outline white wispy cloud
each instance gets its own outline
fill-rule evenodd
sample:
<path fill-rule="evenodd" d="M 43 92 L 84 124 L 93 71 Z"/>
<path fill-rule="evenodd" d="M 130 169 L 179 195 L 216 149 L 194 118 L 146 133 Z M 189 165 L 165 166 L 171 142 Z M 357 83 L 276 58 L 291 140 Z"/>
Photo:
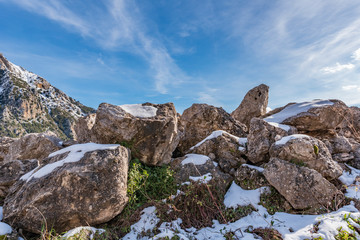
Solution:
<path fill-rule="evenodd" d="M 143 19 L 142 14 L 133 1 L 121 0 L 106 0 L 105 7 L 93 6 L 89 5 L 85 6 L 87 10 L 87 14 L 81 12 L 82 9 L 76 12 L 75 7 L 71 5 L 73 3 L 59 0 L 9 0 L 26 10 L 43 16 L 49 19 L 57 22 L 74 32 L 78 33 L 85 37 L 89 37 L 95 40 L 101 47 L 116 51 L 124 51 L 134 53 L 142 57 L 149 65 L 154 82 L 155 90 L 163 94 L 167 93 L 169 87 L 176 86 L 189 77 L 178 66 L 161 40 L 148 34 L 149 30 L 144 22 L 149 19 Z"/>
<path fill-rule="evenodd" d="M 336 63 L 334 66 L 326 67 L 322 68 L 321 71 L 325 74 L 331 74 L 339 72 L 345 70 L 350 70 L 354 68 L 355 66 L 355 65 L 351 63 L 345 64 Z"/>
<path fill-rule="evenodd" d="M 342 85 L 342 90 L 349 91 L 354 90 L 356 90 L 360 91 L 360 85 L 344 85 L 343 87 Z"/>
<path fill-rule="evenodd" d="M 353 59 L 357 61 L 359 61 L 360 59 L 360 48 L 355 51 L 354 52 L 352 56 Z"/>

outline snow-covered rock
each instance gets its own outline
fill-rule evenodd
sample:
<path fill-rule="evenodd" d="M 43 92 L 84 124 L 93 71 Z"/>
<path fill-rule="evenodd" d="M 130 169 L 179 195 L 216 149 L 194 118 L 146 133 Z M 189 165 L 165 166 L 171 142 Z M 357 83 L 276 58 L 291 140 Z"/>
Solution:
<path fill-rule="evenodd" d="M 54 227 L 57 232 L 62 232 L 79 226 L 100 224 L 108 221 L 121 212 L 127 201 L 127 176 L 129 157 L 129 153 L 126 148 L 116 145 L 102 145 L 90 143 L 86 144 L 74 145 L 51 154 L 41 166 L 23 176 L 11 189 L 5 200 L 4 209 L 4 221 L 12 223 L 17 227 L 36 233 L 41 231 L 43 219 L 47 219 L 47 224 Z"/>

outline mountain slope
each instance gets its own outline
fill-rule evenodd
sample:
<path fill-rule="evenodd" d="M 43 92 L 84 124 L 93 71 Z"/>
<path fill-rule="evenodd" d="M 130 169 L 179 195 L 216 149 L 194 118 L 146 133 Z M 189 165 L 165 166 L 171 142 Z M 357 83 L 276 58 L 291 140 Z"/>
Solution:
<path fill-rule="evenodd" d="M 74 137 L 72 131 L 75 120 L 84 115 L 95 110 L 85 106 L 80 103 L 53 86 L 43 78 L 20 67 L 10 62 L 0 53 L 0 136 L 18 137 L 31 132 L 43 132 L 49 130 L 53 131 L 60 137 L 65 139 Z"/>

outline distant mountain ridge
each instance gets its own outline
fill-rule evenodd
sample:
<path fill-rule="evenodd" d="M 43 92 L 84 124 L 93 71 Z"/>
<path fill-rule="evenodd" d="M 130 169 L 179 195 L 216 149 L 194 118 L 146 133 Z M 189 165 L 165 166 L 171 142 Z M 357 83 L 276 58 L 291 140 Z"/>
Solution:
<path fill-rule="evenodd" d="M 73 127 L 76 120 L 81 117 L 95 110 L 84 105 L 70 97 L 60 90 L 54 87 L 45 79 L 14 64 L 9 61 L 0 53 L 0 136 L 18 137 L 33 132 L 37 132 L 52 131 L 60 137 L 64 139 L 69 138 L 73 138 Z"/>

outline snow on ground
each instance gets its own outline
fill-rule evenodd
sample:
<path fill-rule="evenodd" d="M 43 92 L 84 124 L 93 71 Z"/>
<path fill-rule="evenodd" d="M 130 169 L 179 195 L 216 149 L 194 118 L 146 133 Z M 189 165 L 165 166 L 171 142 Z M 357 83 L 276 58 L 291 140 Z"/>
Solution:
<path fill-rule="evenodd" d="M 157 108 L 153 106 L 144 106 L 141 104 L 128 104 L 126 105 L 122 105 L 118 106 L 120 107 L 125 111 L 136 117 L 143 118 L 155 117 L 157 112 Z"/>
<path fill-rule="evenodd" d="M 233 183 L 225 197 L 224 204 L 229 207 L 234 207 L 238 205 L 248 205 L 249 202 L 258 210 L 253 212 L 249 215 L 232 223 L 222 224 L 215 220 L 213 222 L 213 226 L 204 228 L 198 230 L 194 228 L 186 229 L 181 228 L 181 218 L 171 222 L 163 222 L 158 229 L 159 233 L 153 237 L 144 236 L 140 239 L 146 240 L 151 239 L 158 239 L 167 237 L 170 239 L 175 236 L 185 240 L 195 239 L 200 240 L 218 240 L 225 239 L 226 232 L 232 232 L 235 234 L 234 239 L 244 239 L 249 240 L 258 239 L 260 238 L 246 231 L 257 228 L 273 228 L 279 231 L 286 240 L 324 239 L 334 240 L 340 227 L 349 232 L 353 232 L 344 218 L 349 215 L 355 219 L 360 218 L 360 212 L 354 207 L 353 203 L 343 207 L 337 211 L 321 215 L 298 215 L 278 212 L 271 216 L 263 206 L 258 205 L 261 188 L 254 190 L 247 191 Z M 144 210 L 140 221 L 131 227 L 131 232 L 122 239 L 137 239 L 137 234 L 143 231 L 152 230 L 159 221 L 155 214 L 155 207 L 151 207 Z M 318 226 L 318 231 L 314 232 L 314 226 Z M 244 201 L 243 197 L 249 198 Z M 360 239 L 359 235 L 355 236 Z"/>
<path fill-rule="evenodd" d="M 286 131 L 289 131 L 290 130 L 290 126 L 274 122 L 268 122 L 269 124 L 275 127 L 280 128 Z"/>
<path fill-rule="evenodd" d="M 12 229 L 8 224 L 1 222 L 3 218 L 3 208 L 4 207 L 0 206 L 0 237 L 1 235 L 10 234 L 12 231 Z"/>
<path fill-rule="evenodd" d="M 190 164 L 188 163 L 193 163 L 195 165 L 202 165 L 206 163 L 206 161 L 210 160 L 211 159 L 207 156 L 199 154 L 186 154 L 185 156 L 186 158 L 180 163 L 183 165 Z"/>
<path fill-rule="evenodd" d="M 240 138 L 229 133 L 225 131 L 221 130 L 216 130 L 218 131 L 213 131 L 211 134 L 201 141 L 194 146 L 193 146 L 189 149 L 192 150 L 197 147 L 198 147 L 208 140 L 210 140 L 216 138 L 220 136 L 225 135 L 229 136 L 233 138 L 237 141 L 238 141 L 240 145 L 245 146 L 247 139 L 245 138 Z"/>
<path fill-rule="evenodd" d="M 301 134 L 295 134 L 291 135 L 283 137 L 279 140 L 275 142 L 275 145 L 283 145 L 287 143 L 289 141 L 293 139 L 298 139 L 300 138 L 307 139 L 311 138 L 307 135 Z"/>
<path fill-rule="evenodd" d="M 3 217 L 3 208 L 4 207 L 0 206 L 0 221 L 2 221 Z"/>
<path fill-rule="evenodd" d="M 212 175 L 211 173 L 207 173 L 207 174 L 200 176 L 196 177 L 190 176 L 189 179 L 196 182 L 207 183 L 212 179 Z"/>
<path fill-rule="evenodd" d="M 343 173 L 339 178 L 340 181 L 346 185 L 346 191 L 345 196 L 351 198 L 355 198 L 360 200 L 360 184 L 356 179 L 358 176 L 360 179 L 360 170 L 357 169 L 345 164 L 350 170 L 350 172 L 344 171 L 343 172 Z"/>
<path fill-rule="evenodd" d="M 51 157 L 68 152 L 69 152 L 66 158 L 62 160 L 52 163 L 46 165 L 40 168 L 39 167 L 29 172 L 21 177 L 20 179 L 24 181 L 29 181 L 33 178 L 40 178 L 45 176 L 51 173 L 52 171 L 66 163 L 76 162 L 80 160 L 85 154 L 85 153 L 97 150 L 114 149 L 118 147 L 118 144 L 102 144 L 88 143 L 83 144 L 79 144 L 73 145 L 55 152 L 50 154 L 49 157 Z"/>
<path fill-rule="evenodd" d="M 248 164 L 242 164 L 242 166 L 246 166 L 250 168 L 254 169 L 260 172 L 263 172 L 264 170 L 264 168 L 252 165 Z"/>
<path fill-rule="evenodd" d="M 333 105 L 334 103 L 328 100 L 312 100 L 314 101 L 298 103 L 288 106 L 281 111 L 264 119 L 265 121 L 270 122 L 280 123 L 290 117 L 295 116 L 300 113 L 305 112 L 306 112 L 310 109 L 316 107 L 320 107 L 324 106 Z"/>
<path fill-rule="evenodd" d="M 243 189 L 234 182 L 233 182 L 231 186 L 227 192 L 225 196 L 224 203 L 227 208 L 236 208 L 239 206 L 243 206 L 252 205 L 255 207 L 260 201 L 260 195 L 266 191 L 270 190 L 269 189 L 268 187 L 264 187 L 253 190 L 245 190 Z"/>
<path fill-rule="evenodd" d="M 152 207 L 145 208 L 142 212 L 142 214 L 141 218 L 138 222 L 131 226 L 131 232 L 124 236 L 123 239 L 130 239 L 128 240 L 138 239 L 137 236 L 140 235 L 141 237 L 141 233 L 144 232 L 144 233 L 148 231 L 148 230 L 152 230 L 160 220 L 157 218 L 156 213 L 156 207 L 152 206 Z"/>
<path fill-rule="evenodd" d="M 99 229 L 92 227 L 87 226 L 85 227 L 78 227 L 71 230 L 70 230 L 63 235 L 62 236 L 63 239 L 69 238 L 77 234 L 81 233 L 81 231 L 89 231 L 91 233 L 89 237 L 91 238 L 89 239 L 93 239 L 95 233 L 98 232 L 100 234 L 106 231 L 103 229 Z"/>

